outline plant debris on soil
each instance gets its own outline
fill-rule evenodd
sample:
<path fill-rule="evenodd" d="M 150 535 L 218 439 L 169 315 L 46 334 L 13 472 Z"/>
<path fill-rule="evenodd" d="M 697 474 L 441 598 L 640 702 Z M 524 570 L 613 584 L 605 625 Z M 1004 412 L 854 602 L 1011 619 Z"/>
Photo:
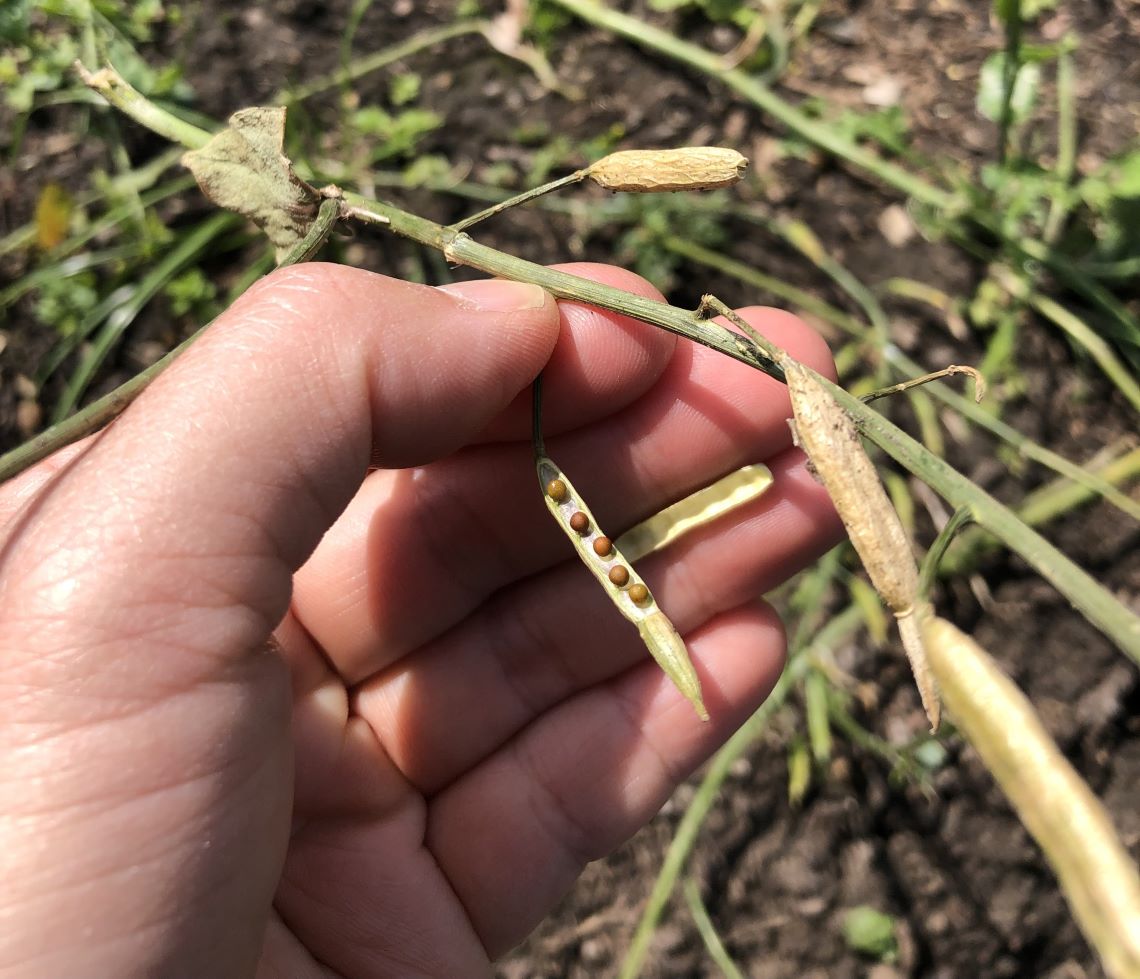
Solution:
<path fill-rule="evenodd" d="M 788 799 L 788 741 L 799 721 L 782 714 L 732 770 L 687 865 L 730 956 L 748 977 L 1097 977 L 1105 974 L 1071 919 L 1051 871 L 974 753 L 952 736 L 943 739 L 949 755 L 922 784 L 894 777 L 883 756 L 837 736 L 830 763 L 797 806 Z M 497 53 L 478 34 L 462 37 L 353 83 L 358 104 L 385 104 L 393 77 L 413 71 L 422 79 L 418 104 L 444 119 L 416 148 L 422 155 L 441 154 L 473 182 L 526 181 L 538 150 L 519 138 L 529 131 L 574 147 L 608 136 L 621 148 L 715 143 L 742 149 L 761 178 L 744 190 L 782 216 L 808 223 L 832 254 L 868 284 L 908 275 L 954 296 L 969 296 L 985 267 L 951 243 L 926 240 L 908 226 L 900 197 L 815 152 L 774 153 L 781 130 L 719 86 L 582 23 L 568 21 L 549 40 L 549 59 L 560 81 L 586 94 L 577 102 L 549 90 L 526 65 Z M 1130 852 L 1140 852 L 1140 686 L 1134 666 L 1018 559 L 995 553 L 939 596 L 940 613 L 970 630 L 1027 692 L 1066 754 L 1105 802 Z M 888 103 L 905 111 L 915 153 L 979 167 L 996 153 L 996 128 L 973 107 L 981 64 L 1003 43 L 985 4 L 958 0 L 850 3 L 828 0 L 778 83 L 787 94 L 860 109 Z M 350 0 L 233 4 L 204 0 L 143 53 L 183 64 L 197 110 L 216 119 L 338 67 Z M 539 930 L 498 965 L 500 979 L 615 975 L 694 784 L 683 785 L 654 822 L 610 857 L 593 865 Z M 1135 433 L 1135 414 L 1099 373 L 1074 370 L 1073 350 L 1055 331 L 1033 320 L 1018 337 L 1017 365 L 1022 394 L 1007 405 L 1005 420 L 1044 445 L 1080 462 Z M 1061 4 L 1039 30 L 1077 32 L 1082 167 L 1110 157 L 1140 124 L 1140 11 L 1127 1 Z M 0 171 L 1 234 L 29 220 L 39 189 L 52 181 L 79 195 L 100 152 L 75 129 L 91 107 L 65 105 L 35 113 L 14 163 Z M 855 716 L 872 734 L 897 747 L 923 730 L 923 712 L 900 649 L 861 638 L 836 652 L 837 667 L 852 677 Z M 1117 595 L 1134 606 L 1140 593 L 1140 527 L 1102 501 L 1071 512 L 1044 533 Z M 479 228 L 481 241 L 539 262 L 632 261 L 618 238 L 541 207 L 512 210 Z M 53 341 L 35 322 L 28 298 L 10 309 L 0 337 L 0 438 L 8 449 L 36 430 L 55 391 L 28 381 Z M 979 435 L 954 429 L 947 436 L 947 458 L 996 497 L 1012 503 L 1048 478 Z M 787 245 L 732 217 L 733 196 L 725 196 L 734 257 L 846 308 L 850 302 Z M 894 342 L 931 369 L 981 355 L 977 339 L 957 342 L 933 310 L 885 299 Z M 644 976 L 718 976 L 679 891 L 655 936 Z M 371 4 L 353 40 L 355 53 L 378 49 L 455 18 L 454 2 Z M 370 232 L 341 246 L 353 262 L 391 275 L 433 281 L 469 273 L 448 268 L 408 243 Z M 190 330 L 158 302 L 149 307 L 92 394 L 111 389 Z M 683 265 L 673 269 L 672 301 L 693 306 L 708 291 L 736 306 L 774 301 L 724 276 Z M 895 920 L 895 954 L 877 960 L 852 948 L 843 930 L 846 913 L 867 904 Z M 334 136 L 340 94 L 335 88 L 289 118 L 308 133 L 313 161 L 338 150 Z M 620 6 L 724 51 L 739 35 L 684 11 L 663 16 L 639 1 Z M 455 221 L 483 205 L 427 189 L 377 189 L 436 221 Z M 136 164 L 163 148 L 155 138 L 122 121 L 117 125 Z M 171 207 L 170 222 L 209 212 L 202 199 L 190 195 Z M 243 268 L 232 253 L 210 264 L 224 286 Z M 587 206 L 604 206 L 608 195 L 582 187 L 570 193 Z M 0 262 L 6 283 L 22 272 L 21 258 Z"/>

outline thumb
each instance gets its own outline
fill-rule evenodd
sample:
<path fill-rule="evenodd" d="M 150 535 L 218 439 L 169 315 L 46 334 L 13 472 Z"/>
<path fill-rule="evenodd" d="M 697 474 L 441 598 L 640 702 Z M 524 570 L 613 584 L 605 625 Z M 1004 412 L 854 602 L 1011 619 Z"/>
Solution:
<path fill-rule="evenodd" d="M 498 281 L 469 282 L 437 290 L 339 266 L 307 263 L 271 274 L 230 309 L 96 442 L 53 480 L 36 502 L 34 523 L 17 524 L 4 552 L 0 575 L 33 603 L 42 586 L 65 574 L 70 583 L 67 602 L 52 613 L 80 613 L 102 631 L 110 613 L 105 599 L 143 564 L 159 559 L 180 587 L 210 579 L 209 594 L 246 598 L 272 628 L 287 606 L 289 578 L 352 496 L 371 464 L 402 466 L 428 461 L 463 444 L 533 379 L 553 350 L 559 328 L 555 300 L 536 286 Z M 214 563 L 211 558 L 237 554 L 265 559 Z M 181 554 L 194 568 L 171 567 Z M 202 607 L 185 593 L 186 607 Z"/>

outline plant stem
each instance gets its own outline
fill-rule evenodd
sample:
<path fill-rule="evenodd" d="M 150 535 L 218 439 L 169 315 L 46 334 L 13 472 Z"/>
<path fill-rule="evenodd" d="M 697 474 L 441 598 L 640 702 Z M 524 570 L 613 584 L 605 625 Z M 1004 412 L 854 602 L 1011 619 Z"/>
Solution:
<path fill-rule="evenodd" d="M 1083 486 L 1061 479 L 1052 482 L 1027 495 L 1016 508 L 1017 516 L 1030 526 L 1040 526 L 1095 498 L 1094 492 Z M 980 556 L 997 547 L 997 540 L 979 528 L 967 528 L 958 538 L 940 563 L 939 574 L 945 578 L 965 573 L 975 566 Z M 1124 486 L 1136 480 L 1140 473 L 1140 447 L 1102 464 L 1090 463 L 1090 467 L 1097 477 L 1111 484 Z"/>
<path fill-rule="evenodd" d="M 744 979 L 744 975 L 732 960 L 710 917 L 701 896 L 698 884 L 693 879 L 687 879 L 683 884 L 683 892 L 691 915 L 711 960 L 717 965 L 725 979 Z"/>
<path fill-rule="evenodd" d="M 1052 246 L 1061 234 L 1070 207 L 1068 193 L 1076 169 L 1077 143 L 1076 93 L 1075 74 L 1072 55 L 1067 50 L 1060 53 L 1057 65 L 1058 141 L 1058 152 L 1054 172 L 1064 189 L 1063 193 L 1053 194 L 1043 231 L 1044 241 Z"/>
<path fill-rule="evenodd" d="M 582 169 L 500 201 L 481 211 L 450 226 L 453 231 L 461 231 L 497 214 L 555 191 L 580 182 L 588 176 L 588 169 Z"/>
<path fill-rule="evenodd" d="M 955 508 L 970 508 L 975 522 L 992 533 L 1033 567 L 1136 662 L 1140 664 L 1140 620 L 1088 574 L 991 496 L 884 418 L 838 386 L 825 382 L 842 407 L 851 415 L 863 434 L 903 466 L 934 488 Z"/>
<path fill-rule="evenodd" d="M 119 73 L 110 68 L 105 68 L 92 72 L 77 60 L 74 65 L 75 70 L 84 83 L 104 97 L 109 103 L 150 130 L 172 142 L 193 149 L 200 148 L 209 138 L 210 134 L 182 120 L 153 103 L 126 82 Z"/>
<path fill-rule="evenodd" d="M 572 300 L 628 315 L 708 347 L 778 378 L 783 376 L 770 357 L 752 340 L 698 317 L 695 311 L 683 310 L 661 301 L 653 300 L 509 255 L 479 243 L 464 232 L 458 232 L 402 210 L 386 202 L 374 201 L 346 191 L 343 198 L 348 205 L 344 217 L 382 225 L 395 233 L 441 251 L 450 262 L 469 266 L 496 276 L 540 285 L 557 298 Z"/>
<path fill-rule="evenodd" d="M 1020 0 L 1007 0 L 1007 16 L 1003 16 L 1006 38 L 1002 77 L 1002 101 L 999 125 L 999 164 L 1004 166 L 1008 158 L 1013 116 L 1013 98 L 1021 66 L 1021 44 L 1022 22 Z"/>
<path fill-rule="evenodd" d="M 992 416 L 969 398 L 964 397 L 947 385 L 936 382 L 927 387 L 928 392 L 975 424 L 1009 444 L 1022 456 L 1050 469 L 1103 496 L 1134 519 L 1140 520 L 1140 505 L 1107 481 L 1060 455 L 1042 446 L 1007 424 Z M 806 292 L 742 263 L 700 246 L 671 237 L 664 240 L 666 247 L 696 263 L 708 266 L 779 297 L 801 309 L 837 326 L 858 339 L 866 338 L 867 328 L 861 321 Z M 882 356 L 901 374 L 913 376 L 926 370 L 892 343 L 881 349 Z"/>

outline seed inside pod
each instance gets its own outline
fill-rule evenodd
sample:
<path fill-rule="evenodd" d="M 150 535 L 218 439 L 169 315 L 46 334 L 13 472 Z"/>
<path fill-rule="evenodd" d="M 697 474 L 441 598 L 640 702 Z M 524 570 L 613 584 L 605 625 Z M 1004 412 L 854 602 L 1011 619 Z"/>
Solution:
<path fill-rule="evenodd" d="M 613 545 L 610 539 L 605 536 L 599 536 L 593 541 L 592 546 L 595 553 L 601 557 L 605 557 L 611 554 L 613 550 Z"/>
<path fill-rule="evenodd" d="M 581 535 L 587 533 L 590 527 L 590 521 L 585 513 L 578 511 L 571 516 L 568 522 L 572 530 Z"/>
<path fill-rule="evenodd" d="M 546 487 L 546 491 L 548 496 L 557 502 L 563 502 L 567 499 L 568 491 L 566 484 L 562 479 L 554 479 L 549 482 Z"/>
<path fill-rule="evenodd" d="M 649 599 L 649 592 L 647 587 L 639 582 L 630 587 L 628 594 L 631 600 L 638 605 L 644 605 Z"/>
<path fill-rule="evenodd" d="M 620 588 L 625 586 L 630 581 L 630 575 L 628 569 L 621 565 L 615 565 L 608 571 L 608 579 L 614 585 Z"/>

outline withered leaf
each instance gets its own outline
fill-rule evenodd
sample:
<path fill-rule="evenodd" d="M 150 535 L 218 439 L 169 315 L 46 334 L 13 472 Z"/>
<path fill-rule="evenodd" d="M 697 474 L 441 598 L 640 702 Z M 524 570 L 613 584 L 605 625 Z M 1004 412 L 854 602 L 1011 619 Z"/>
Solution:
<path fill-rule="evenodd" d="M 320 203 L 320 194 L 295 173 L 289 160 L 282 152 L 286 111 L 285 107 L 252 107 L 235 112 L 230 118 L 228 128 L 217 134 L 203 148 L 185 153 L 182 161 L 191 171 L 206 197 L 216 205 L 249 218 L 263 230 L 275 247 L 279 256 L 287 252 L 306 234 Z"/>

